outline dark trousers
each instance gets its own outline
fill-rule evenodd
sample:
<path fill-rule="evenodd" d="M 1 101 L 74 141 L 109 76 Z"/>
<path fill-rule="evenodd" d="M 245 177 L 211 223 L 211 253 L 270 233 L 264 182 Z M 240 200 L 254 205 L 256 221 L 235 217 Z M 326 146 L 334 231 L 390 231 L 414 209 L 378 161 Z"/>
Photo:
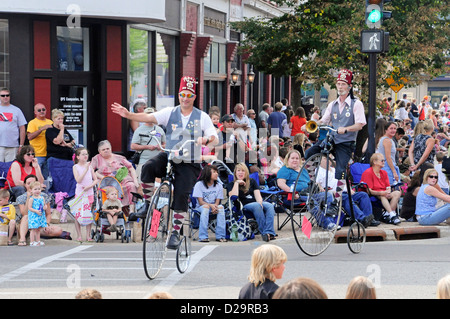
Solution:
<path fill-rule="evenodd" d="M 355 147 L 355 142 L 343 142 L 338 144 L 334 144 L 332 152 L 335 158 L 336 165 L 335 172 L 335 178 L 339 180 L 345 179 L 347 171 L 347 166 L 352 156 L 353 151 Z M 322 150 L 321 141 L 320 141 L 305 151 L 305 158 L 307 159 L 311 156 L 318 153 Z"/>
<path fill-rule="evenodd" d="M 174 210 L 179 210 L 186 212 L 188 208 L 188 203 L 189 197 L 198 178 L 201 172 L 201 166 L 197 163 L 188 163 L 182 162 L 180 163 L 173 163 L 174 178 L 173 185 L 174 186 L 172 206 Z M 154 183 L 156 177 L 161 178 L 165 177 L 168 158 L 167 153 L 162 152 L 145 163 L 142 168 L 141 179 L 143 183 Z"/>

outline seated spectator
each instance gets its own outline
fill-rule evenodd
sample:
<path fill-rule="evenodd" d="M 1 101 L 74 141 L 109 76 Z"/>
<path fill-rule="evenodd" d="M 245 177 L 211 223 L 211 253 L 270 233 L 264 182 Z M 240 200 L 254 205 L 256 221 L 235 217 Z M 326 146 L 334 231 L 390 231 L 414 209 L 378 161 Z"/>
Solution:
<path fill-rule="evenodd" d="M 443 191 L 435 187 L 438 182 L 438 174 L 436 169 L 432 168 L 425 171 L 422 184 L 417 195 L 416 204 L 416 217 L 420 225 L 437 225 L 449 218 L 450 218 L 450 195 L 445 194 Z M 439 199 L 443 200 L 446 204 L 436 209 L 437 200 Z"/>
<path fill-rule="evenodd" d="M 223 198 L 223 189 L 222 185 L 218 183 L 218 177 L 219 175 L 217 166 L 211 165 L 206 165 L 202 170 L 198 182 L 195 184 L 192 196 L 197 198 L 197 205 L 196 209 L 201 212 L 199 228 L 199 242 L 209 242 L 208 233 L 208 225 L 210 214 L 216 215 L 217 223 L 216 230 L 215 228 L 216 241 L 221 242 L 227 242 L 225 237 L 226 233 L 225 227 L 226 227 L 224 207 L 220 203 Z"/>
<path fill-rule="evenodd" d="M 274 228 L 274 214 L 275 216 L 274 206 L 270 203 L 263 201 L 257 182 L 253 179 L 249 177 L 249 171 L 246 165 L 242 163 L 238 163 L 235 167 L 234 174 L 234 181 L 230 182 L 226 187 L 229 196 L 238 196 L 239 199 L 243 206 L 243 209 L 248 211 L 253 214 L 257 222 L 259 231 L 261 234 L 264 241 L 274 240 L 276 235 Z"/>
<path fill-rule="evenodd" d="M 438 182 L 439 187 L 448 195 L 449 195 L 449 182 L 447 176 L 443 172 L 442 164 L 445 156 L 444 152 L 441 151 L 436 154 L 436 161 L 437 163 L 434 168 L 435 168 L 438 173 L 439 177 Z"/>
<path fill-rule="evenodd" d="M 15 206 L 9 203 L 10 195 L 9 191 L 5 189 L 0 189 L 0 225 L 4 225 L 8 226 L 8 246 L 13 246 L 12 238 L 16 229 L 16 222 L 15 220 L 16 216 Z"/>
<path fill-rule="evenodd" d="M 293 187 L 297 179 L 297 177 L 301 169 L 301 162 L 300 153 L 295 150 L 291 150 L 286 156 L 284 162 L 284 166 L 278 171 L 277 176 L 277 184 L 280 189 L 288 193 L 293 191 Z M 306 170 L 303 170 L 301 175 L 297 183 L 296 192 L 294 196 L 295 204 L 300 203 L 306 198 L 301 197 L 299 193 L 307 190 L 310 178 Z M 336 226 L 333 217 L 325 217 L 324 220 L 326 224 L 320 226 L 327 229 L 331 229 Z M 333 201 L 333 197 L 331 193 L 327 193 L 327 204 L 330 205 Z M 317 199 L 323 199 L 325 195 L 324 191 L 317 196 L 322 196 Z M 292 201 L 288 200 L 284 200 L 286 205 L 290 205 Z"/>
<path fill-rule="evenodd" d="M 279 287 L 273 296 L 273 299 L 307 299 L 311 300 L 316 299 L 328 299 L 327 295 L 321 286 L 315 281 L 309 278 L 298 277 L 294 279 Z"/>
<path fill-rule="evenodd" d="M 299 151 L 300 154 L 302 159 L 306 158 L 304 153 L 306 151 L 304 150 L 305 146 L 305 141 L 306 137 L 305 134 L 301 133 L 297 133 L 293 138 L 293 148 L 298 151 Z"/>
<path fill-rule="evenodd" d="M 379 153 L 374 153 L 370 159 L 370 168 L 364 171 L 361 177 L 361 181 L 367 184 L 370 195 L 377 197 L 380 200 L 385 211 L 381 217 L 381 221 L 389 224 L 393 224 L 397 225 L 401 222 L 396 213 L 397 205 L 401 195 L 401 192 L 397 190 L 392 191 L 387 172 L 383 170 L 385 160 L 383 155 Z"/>
<path fill-rule="evenodd" d="M 447 149 L 450 142 L 450 137 L 448 133 L 448 125 L 443 125 L 439 127 L 439 129 L 438 133 L 436 137 L 439 141 L 440 146 L 445 147 L 443 148 Z"/>
<path fill-rule="evenodd" d="M 121 183 L 123 190 L 123 195 L 122 206 L 129 206 L 129 213 L 134 212 L 134 205 L 132 192 L 136 193 L 136 191 L 139 186 L 139 181 L 138 183 L 136 172 L 131 163 L 123 156 L 113 153 L 111 143 L 107 140 L 105 140 L 98 143 L 98 154 L 92 158 L 91 165 L 100 180 L 106 176 L 115 176 L 117 172 L 120 168 L 124 167 L 128 170 L 128 174 L 123 179 L 119 181 Z"/>
<path fill-rule="evenodd" d="M 269 244 L 265 244 L 260 246 L 253 251 L 251 259 L 251 264 L 250 273 L 248 277 L 249 282 L 240 290 L 239 299 L 271 299 L 278 288 L 278 285 L 274 282 L 278 279 L 281 279 L 285 268 L 285 263 L 287 260 L 287 256 L 283 249 L 278 246 Z"/>
<path fill-rule="evenodd" d="M 43 185 L 44 179 L 38 162 L 35 157 L 35 153 L 34 148 L 30 145 L 25 145 L 20 149 L 15 161 L 11 165 L 6 178 L 12 191 L 16 198 L 25 193 L 26 191 L 24 183 L 24 180 L 26 176 L 31 174 L 37 176 L 38 181 Z"/>
<path fill-rule="evenodd" d="M 24 186 L 27 192 L 23 194 L 16 199 L 16 203 L 19 207 L 20 219 L 18 219 L 19 227 L 19 241 L 18 246 L 26 246 L 26 237 L 28 230 L 28 201 L 31 195 L 31 185 L 39 179 L 34 175 L 27 175 L 24 180 Z M 51 212 L 50 205 L 46 205 L 46 210 L 45 212 L 47 224 L 51 226 L 49 226 L 42 229 L 40 236 L 44 238 L 55 238 L 70 239 L 70 233 L 63 231 L 61 227 L 55 225 L 50 225 L 51 220 Z M 41 194 L 44 198 L 44 203 L 50 203 L 50 198 L 46 193 L 42 192 Z"/>
<path fill-rule="evenodd" d="M 64 126 L 64 113 L 58 109 L 52 109 L 52 117 L 53 123 L 51 127 L 46 130 L 45 134 L 47 145 L 47 158 L 53 157 L 59 159 L 72 160 L 74 152 L 73 148 L 75 144 L 74 139 Z"/>
<path fill-rule="evenodd" d="M 361 222 L 365 227 L 372 226 L 378 226 L 380 223 L 374 219 L 372 212 L 372 206 L 369 195 L 364 192 L 356 192 L 351 188 L 351 193 L 353 205 L 353 211 L 355 219 Z M 327 185 L 332 192 L 336 191 L 338 181 L 335 177 L 335 171 L 334 167 L 330 163 L 329 167 L 328 178 L 328 184 L 326 184 L 326 158 L 324 156 L 318 170 L 317 177 L 317 181 L 324 191 L 325 186 Z M 345 190 L 342 194 L 342 204 L 345 210 L 349 214 L 351 214 L 350 200 L 349 199 L 348 191 L 345 186 Z"/>

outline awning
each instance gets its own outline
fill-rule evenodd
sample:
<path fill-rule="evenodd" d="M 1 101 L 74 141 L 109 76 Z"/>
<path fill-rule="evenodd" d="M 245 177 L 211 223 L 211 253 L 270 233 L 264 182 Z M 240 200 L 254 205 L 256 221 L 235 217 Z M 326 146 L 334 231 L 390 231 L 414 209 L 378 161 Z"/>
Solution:
<path fill-rule="evenodd" d="M 0 12 L 52 15 L 65 16 L 77 15 L 81 17 L 90 18 L 109 19 L 124 20 L 133 23 L 152 23 L 163 22 L 166 20 L 165 15 L 165 0 L 79 0 L 75 1 L 71 0 L 29 0 L 25 1 L 9 0 L 1 0 Z"/>

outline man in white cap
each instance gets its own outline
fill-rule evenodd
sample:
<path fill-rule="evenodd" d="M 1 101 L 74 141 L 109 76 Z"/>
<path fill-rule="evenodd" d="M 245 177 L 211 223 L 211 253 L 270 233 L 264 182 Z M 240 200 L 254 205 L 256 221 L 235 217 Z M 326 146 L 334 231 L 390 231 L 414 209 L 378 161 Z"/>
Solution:
<path fill-rule="evenodd" d="M 184 141 L 192 139 L 197 141 L 197 147 L 191 147 L 190 158 L 174 162 L 174 167 L 175 178 L 174 182 L 173 203 L 174 215 L 173 226 L 174 230 L 167 245 L 168 249 L 177 249 L 180 239 L 179 231 L 187 214 L 189 195 L 201 171 L 201 145 L 215 144 L 218 138 L 215 128 L 209 116 L 204 112 L 194 107 L 194 102 L 196 98 L 196 80 L 189 76 L 183 76 L 180 83 L 179 94 L 180 105 L 173 107 L 168 107 L 152 114 L 140 113 L 132 113 L 118 103 L 113 103 L 111 108 L 113 112 L 127 119 L 163 125 L 167 128 L 166 135 L 166 149 L 177 149 Z M 153 192 L 155 178 L 161 178 L 165 176 L 168 157 L 168 153 L 162 152 L 143 165 L 141 177 L 145 199 L 150 200 Z"/>

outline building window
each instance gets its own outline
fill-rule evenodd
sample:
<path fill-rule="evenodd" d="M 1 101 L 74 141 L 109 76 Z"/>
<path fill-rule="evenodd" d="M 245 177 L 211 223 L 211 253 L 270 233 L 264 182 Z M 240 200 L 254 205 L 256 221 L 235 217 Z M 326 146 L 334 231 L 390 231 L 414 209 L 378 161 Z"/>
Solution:
<path fill-rule="evenodd" d="M 57 28 L 57 42 L 58 62 L 57 67 L 58 71 L 89 71 L 89 28 L 71 28 L 59 26 Z"/>
<path fill-rule="evenodd" d="M 129 61 L 130 91 L 130 99 L 133 101 L 138 98 L 142 98 L 148 101 L 148 80 L 149 58 L 149 35 L 148 31 L 130 28 L 129 45 L 130 57 Z"/>
<path fill-rule="evenodd" d="M 156 88 L 156 106 L 157 110 L 170 106 L 174 106 L 175 102 L 175 97 L 173 93 L 175 92 L 175 59 L 176 37 L 164 34 L 156 33 L 156 78 L 155 82 Z"/>
<path fill-rule="evenodd" d="M 204 69 L 205 73 L 209 73 L 220 74 L 226 75 L 226 45 L 214 42 L 213 42 L 210 47 L 206 58 L 204 58 Z"/>
<path fill-rule="evenodd" d="M 0 87 L 9 87 L 9 80 L 10 82 L 9 75 L 10 77 L 9 68 L 9 39 L 8 20 L 4 19 L 0 19 Z"/>

